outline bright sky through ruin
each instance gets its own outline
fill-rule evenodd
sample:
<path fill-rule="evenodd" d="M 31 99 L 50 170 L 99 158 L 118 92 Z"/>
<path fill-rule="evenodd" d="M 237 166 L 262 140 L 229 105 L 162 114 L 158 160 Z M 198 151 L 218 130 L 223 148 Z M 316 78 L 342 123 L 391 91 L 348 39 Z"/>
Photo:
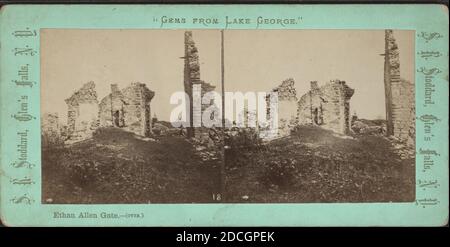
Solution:
<path fill-rule="evenodd" d="M 351 115 L 355 111 L 360 118 L 375 119 L 385 116 L 383 72 L 384 59 L 380 54 L 384 53 L 384 30 L 371 31 L 353 30 L 225 30 L 225 91 L 267 91 L 279 85 L 283 80 L 291 77 L 295 80 L 298 98 L 309 90 L 310 81 L 318 81 L 320 86 L 332 79 L 343 80 L 356 91 L 351 100 Z M 176 91 L 183 91 L 184 45 L 184 30 L 117 30 L 43 29 L 41 33 L 41 80 L 42 112 L 57 112 L 61 122 L 65 123 L 67 118 L 67 108 L 64 100 L 88 81 L 95 81 L 99 101 L 110 92 L 110 84 L 116 83 L 121 90 L 133 82 L 141 82 L 157 93 L 151 103 L 152 111 L 161 120 L 168 120 L 174 106 L 169 103 L 170 96 Z M 193 30 L 193 37 L 199 51 L 202 80 L 217 86 L 216 90 L 220 92 L 220 30 Z M 414 31 L 393 31 L 399 47 L 402 77 L 414 83 Z"/>

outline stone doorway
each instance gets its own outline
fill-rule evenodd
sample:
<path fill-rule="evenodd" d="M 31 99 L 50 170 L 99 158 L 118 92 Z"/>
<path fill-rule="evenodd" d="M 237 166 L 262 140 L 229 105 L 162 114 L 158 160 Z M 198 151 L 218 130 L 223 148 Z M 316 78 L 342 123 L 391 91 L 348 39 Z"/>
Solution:
<path fill-rule="evenodd" d="M 321 107 L 322 108 L 321 106 L 319 110 L 319 108 L 314 108 L 313 113 L 313 119 L 315 124 L 318 125 L 322 125 L 323 121 L 322 111 Z"/>
<path fill-rule="evenodd" d="M 118 110 L 114 112 L 113 117 L 113 123 L 115 127 L 121 127 L 121 126 L 120 122 L 121 123 L 120 119 L 121 115 L 119 110 Z"/>

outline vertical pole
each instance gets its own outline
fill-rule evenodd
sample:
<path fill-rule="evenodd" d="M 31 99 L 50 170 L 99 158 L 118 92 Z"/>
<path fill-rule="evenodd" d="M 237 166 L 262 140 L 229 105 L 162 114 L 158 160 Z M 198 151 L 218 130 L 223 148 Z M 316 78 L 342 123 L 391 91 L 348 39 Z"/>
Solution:
<path fill-rule="evenodd" d="M 221 201 L 224 201 L 225 183 L 225 158 L 226 160 L 225 153 L 225 98 L 224 77 L 224 31 L 222 28 L 221 33 L 221 81 L 222 103 L 222 158 L 220 166 L 220 187 Z"/>
<path fill-rule="evenodd" d="M 224 79 L 224 30 L 221 30 L 221 81 L 222 99 L 222 127 L 225 127 L 225 98 Z"/>

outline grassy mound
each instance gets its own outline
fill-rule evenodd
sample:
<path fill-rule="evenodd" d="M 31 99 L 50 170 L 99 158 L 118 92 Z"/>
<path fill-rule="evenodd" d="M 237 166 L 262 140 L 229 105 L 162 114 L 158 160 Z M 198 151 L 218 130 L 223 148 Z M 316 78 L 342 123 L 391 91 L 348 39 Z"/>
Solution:
<path fill-rule="evenodd" d="M 369 202 L 414 201 L 414 159 L 401 159 L 393 150 L 392 144 L 386 138 L 378 136 L 360 136 L 352 138 L 336 136 L 333 132 L 314 127 L 303 126 L 290 136 L 270 142 L 265 148 L 245 150 L 237 156 L 227 157 L 226 198 L 233 202 Z"/>
<path fill-rule="evenodd" d="M 218 173 L 217 164 L 205 163 L 195 153 L 192 145 L 181 137 L 162 137 L 158 142 L 139 139 L 133 134 L 117 128 L 101 128 L 94 133 L 93 138 L 65 147 L 55 147 L 51 149 L 44 150 L 42 154 L 43 201 L 49 203 L 171 203 L 210 202 L 215 189 Z"/>

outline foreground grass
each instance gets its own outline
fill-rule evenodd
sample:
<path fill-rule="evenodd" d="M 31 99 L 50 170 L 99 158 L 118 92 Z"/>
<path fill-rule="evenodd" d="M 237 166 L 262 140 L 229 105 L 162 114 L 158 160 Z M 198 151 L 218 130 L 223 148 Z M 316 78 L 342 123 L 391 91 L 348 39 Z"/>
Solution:
<path fill-rule="evenodd" d="M 224 202 L 284 203 L 321 202 L 405 202 L 414 200 L 415 168 L 413 158 L 401 159 L 393 149 L 391 141 L 381 136 L 362 135 L 351 138 L 336 137 L 332 132 L 317 128 L 304 126 L 290 136 L 276 140 L 266 144 L 255 144 L 252 139 L 243 139 L 238 142 L 239 147 L 230 149 L 225 152 L 225 183 Z M 44 203 L 98 204 L 103 203 L 203 203 L 214 202 L 211 195 L 219 190 L 220 183 L 220 161 L 203 161 L 194 146 L 183 137 L 163 137 L 158 141 L 145 141 L 127 132 L 114 128 L 107 128 L 98 130 L 93 138 L 67 147 L 55 147 L 42 151 L 42 199 Z M 253 145 L 242 146 L 250 141 Z"/>
<path fill-rule="evenodd" d="M 217 164 L 204 162 L 196 155 L 191 144 L 182 137 L 165 137 L 157 142 L 140 140 L 130 133 L 115 128 L 99 129 L 94 138 L 66 147 L 43 150 L 42 155 L 43 202 L 50 203 L 172 203 L 212 202 L 212 193 L 216 189 L 218 178 Z"/>
<path fill-rule="evenodd" d="M 332 132 L 317 128 L 304 126 L 290 136 L 270 142 L 270 145 L 248 148 L 240 148 L 238 152 L 230 151 L 226 153 L 226 199 L 231 202 L 385 202 L 414 201 L 415 167 L 413 158 L 401 159 L 393 150 L 392 145 L 388 139 L 378 136 L 356 136 L 352 138 L 343 138 L 335 136 Z"/>

